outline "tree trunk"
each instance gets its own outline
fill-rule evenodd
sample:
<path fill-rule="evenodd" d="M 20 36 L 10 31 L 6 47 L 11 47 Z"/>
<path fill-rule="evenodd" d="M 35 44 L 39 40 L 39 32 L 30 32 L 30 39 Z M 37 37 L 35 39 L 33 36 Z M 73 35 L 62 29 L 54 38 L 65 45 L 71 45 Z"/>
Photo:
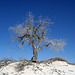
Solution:
<path fill-rule="evenodd" d="M 32 44 L 33 52 L 35 62 L 36 61 L 38 61 L 38 48 L 35 47 L 34 41 L 33 39 Z"/>
<path fill-rule="evenodd" d="M 38 61 L 38 49 L 34 48 L 36 49 L 33 49 L 33 54 L 35 59 L 33 60 Z"/>

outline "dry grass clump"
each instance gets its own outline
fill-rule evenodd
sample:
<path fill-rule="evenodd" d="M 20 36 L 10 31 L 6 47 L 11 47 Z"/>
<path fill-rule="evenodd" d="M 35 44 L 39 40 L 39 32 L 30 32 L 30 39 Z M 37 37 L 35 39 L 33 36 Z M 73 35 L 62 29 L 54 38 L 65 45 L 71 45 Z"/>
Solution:
<path fill-rule="evenodd" d="M 44 61 L 40 61 L 40 63 L 51 63 L 55 61 L 63 61 L 67 62 L 67 60 L 59 57 L 54 57 L 56 58 L 52 58 Z"/>
<path fill-rule="evenodd" d="M 4 58 L 0 60 L 0 68 L 4 66 L 6 66 L 11 63 L 16 62 L 12 59 L 6 58 Z"/>
<path fill-rule="evenodd" d="M 24 65 L 25 67 L 24 63 L 21 62 L 17 64 L 15 68 L 16 71 L 18 72 L 24 70 Z"/>
<path fill-rule="evenodd" d="M 21 61 L 15 66 L 15 70 L 18 72 L 22 71 L 23 69 L 24 71 L 24 67 L 29 65 L 33 65 L 32 62 L 28 61 Z"/>
<path fill-rule="evenodd" d="M 69 63 L 66 59 L 58 57 L 54 57 L 56 58 L 49 59 L 48 62 L 49 60 L 53 62 L 54 61 L 64 61 L 71 65 L 75 65 L 75 63 Z"/>
<path fill-rule="evenodd" d="M 67 64 L 74 65 L 75 65 L 75 63 L 69 63 Z"/>
<path fill-rule="evenodd" d="M 68 63 L 66 59 L 60 57 L 57 57 L 49 59 L 48 60 L 47 62 L 50 63 L 57 61 L 63 61 Z"/>
<path fill-rule="evenodd" d="M 19 61 L 25 61 L 23 62 L 27 61 L 28 63 L 28 60 L 22 57 L 21 58 L 20 56 Z"/>
<path fill-rule="evenodd" d="M 48 60 L 49 62 L 49 60 L 54 61 L 63 61 L 67 62 L 67 60 L 63 58 L 59 57 L 54 57 L 56 58 L 52 58 Z"/>

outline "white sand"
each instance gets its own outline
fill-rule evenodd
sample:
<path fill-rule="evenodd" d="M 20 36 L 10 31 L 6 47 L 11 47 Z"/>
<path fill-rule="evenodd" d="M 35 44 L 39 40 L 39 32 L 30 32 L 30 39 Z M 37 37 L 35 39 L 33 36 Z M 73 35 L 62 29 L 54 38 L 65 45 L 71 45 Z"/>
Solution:
<path fill-rule="evenodd" d="M 47 63 L 43 63 L 37 64 L 38 63 L 33 63 L 33 65 L 27 65 L 23 68 L 25 69 L 19 72 L 18 73 L 15 69 L 16 64 L 17 64 L 20 62 L 12 63 L 6 66 L 1 68 L 0 71 L 0 75 L 3 75 L 3 73 L 6 73 L 6 75 L 75 75 L 75 65 L 71 65 L 63 61 L 56 61 L 49 64 Z"/>

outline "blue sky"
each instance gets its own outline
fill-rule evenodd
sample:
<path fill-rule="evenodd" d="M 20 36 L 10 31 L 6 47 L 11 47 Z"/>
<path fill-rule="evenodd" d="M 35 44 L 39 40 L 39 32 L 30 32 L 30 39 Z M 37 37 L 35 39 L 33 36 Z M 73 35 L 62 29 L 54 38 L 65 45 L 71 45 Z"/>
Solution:
<path fill-rule="evenodd" d="M 22 52 L 19 48 L 17 51 L 17 48 L 13 49 L 11 48 L 15 45 L 13 44 L 14 45 L 9 45 L 6 43 L 12 40 L 12 39 L 9 33 L 8 28 L 22 22 L 25 18 L 25 15 L 30 11 L 32 12 L 36 19 L 40 15 L 44 17 L 47 16 L 52 19 L 53 22 L 54 20 L 54 25 L 51 26 L 51 36 L 55 38 L 60 38 L 68 40 L 66 41 L 67 45 L 64 47 L 64 51 L 61 51 L 57 52 L 53 51 L 48 48 L 46 48 L 40 51 L 39 54 L 39 60 L 47 60 L 47 59 L 60 56 L 61 57 L 67 59 L 67 61 L 74 63 L 75 63 L 75 0 L 0 0 L 0 59 L 4 57 L 6 57 L 11 58 L 11 57 L 17 60 L 18 59 L 20 58 L 18 57 L 23 57 L 29 60 L 30 60 L 33 55 L 32 53 L 32 49 L 27 45 L 25 47 L 23 51 Z"/>

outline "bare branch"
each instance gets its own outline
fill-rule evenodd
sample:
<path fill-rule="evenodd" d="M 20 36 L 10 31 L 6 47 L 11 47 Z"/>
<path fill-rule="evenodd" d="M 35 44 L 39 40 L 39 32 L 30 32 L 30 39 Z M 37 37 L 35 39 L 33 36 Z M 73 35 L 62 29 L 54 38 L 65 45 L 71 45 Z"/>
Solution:
<path fill-rule="evenodd" d="M 41 40 L 40 38 L 37 46 L 37 48 L 38 48 L 41 42 Z"/>
<path fill-rule="evenodd" d="M 38 30 L 38 29 L 44 26 L 47 26 L 45 25 L 39 24 L 38 28 L 37 26 L 35 32 L 35 34 Z"/>
<path fill-rule="evenodd" d="M 59 50 L 63 50 L 63 47 L 66 45 L 65 40 L 59 39 L 60 40 L 57 39 L 53 39 L 55 40 L 51 40 L 51 48 L 57 51 Z"/>
<path fill-rule="evenodd" d="M 42 50 L 44 47 L 48 47 L 51 43 L 47 43 L 49 44 L 43 46 L 38 49 L 38 51 Z"/>

